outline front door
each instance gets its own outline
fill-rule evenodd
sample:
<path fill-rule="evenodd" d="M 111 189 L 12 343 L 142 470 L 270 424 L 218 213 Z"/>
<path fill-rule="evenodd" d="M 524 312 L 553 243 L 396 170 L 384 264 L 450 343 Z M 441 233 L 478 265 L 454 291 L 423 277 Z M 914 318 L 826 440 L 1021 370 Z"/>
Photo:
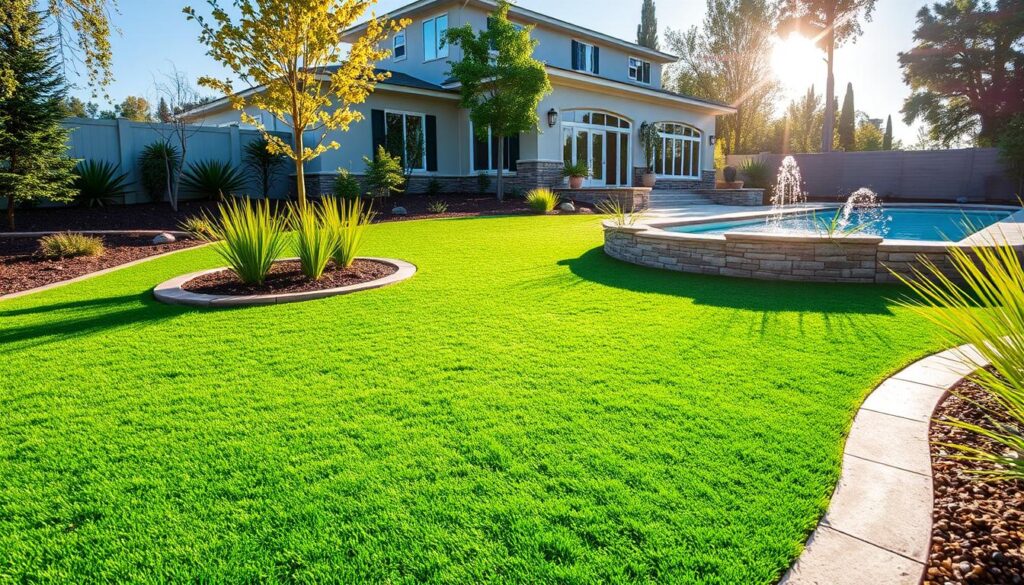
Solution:
<path fill-rule="evenodd" d="M 589 130 L 588 132 L 591 146 L 590 153 L 591 154 L 589 163 L 591 174 L 588 184 L 591 186 L 602 186 L 606 185 L 606 161 L 605 132 L 602 130 Z"/>
<path fill-rule="evenodd" d="M 590 170 L 591 176 L 584 182 L 584 186 L 607 186 L 607 158 L 606 135 L 605 131 L 582 128 L 564 128 L 563 133 L 564 159 L 568 162 L 584 162 Z"/>

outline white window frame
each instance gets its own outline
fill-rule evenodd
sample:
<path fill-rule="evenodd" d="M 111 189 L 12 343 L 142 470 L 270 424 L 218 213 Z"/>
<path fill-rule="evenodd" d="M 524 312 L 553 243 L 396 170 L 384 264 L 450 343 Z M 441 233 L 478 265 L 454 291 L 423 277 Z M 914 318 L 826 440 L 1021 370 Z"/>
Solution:
<path fill-rule="evenodd" d="M 406 60 L 408 56 L 407 31 L 404 29 L 395 34 L 393 38 L 393 47 L 392 51 L 393 61 L 397 62 Z M 402 55 L 398 57 L 397 50 L 400 46 L 404 50 Z M 401 43 L 399 43 L 399 38 L 401 38 Z"/>
<path fill-rule="evenodd" d="M 492 175 L 497 175 L 497 169 L 477 169 L 475 166 L 475 159 L 473 149 L 476 136 L 474 132 L 475 128 L 471 119 L 469 122 L 469 150 L 470 166 L 472 174 L 486 173 Z M 492 130 L 488 126 L 488 136 L 486 141 L 488 153 L 487 159 L 488 161 L 488 167 L 493 159 L 493 147 Z M 518 171 L 512 171 L 507 168 L 503 170 L 503 176 L 515 176 Z M 510 157 L 510 165 L 511 163 L 511 155 Z"/>
<path fill-rule="evenodd" d="M 593 75 L 599 75 L 599 73 L 594 70 L 594 51 L 596 46 L 594 43 L 581 40 L 578 38 L 573 38 L 574 41 L 585 47 L 584 54 L 584 62 L 581 69 L 575 69 L 574 71 L 586 73 Z M 570 49 L 572 45 L 570 41 Z"/>
<path fill-rule="evenodd" d="M 426 140 L 427 142 L 426 129 L 426 113 L 384 109 L 385 120 L 384 127 L 384 136 L 385 144 L 387 144 L 388 120 L 388 114 L 402 115 L 402 125 L 403 141 L 402 146 L 404 159 L 404 154 L 407 150 L 407 125 L 406 118 L 412 116 L 419 117 L 421 121 L 421 128 L 423 132 L 424 146 L 422 155 L 421 166 L 412 169 L 414 173 L 426 173 L 427 169 Z"/>
<path fill-rule="evenodd" d="M 644 66 L 646 65 L 650 76 L 653 69 L 651 62 L 638 57 L 629 56 L 627 61 L 628 67 L 627 75 L 630 80 L 646 85 L 651 85 L 651 80 L 649 79 L 645 81 L 643 78 L 643 74 Z"/>
<path fill-rule="evenodd" d="M 702 161 L 705 154 L 703 146 L 703 132 L 694 126 L 682 122 L 670 121 L 656 122 L 659 136 L 662 141 L 661 152 L 663 172 L 656 175 L 656 177 L 668 180 L 677 179 L 701 179 Z M 691 142 L 691 149 L 697 147 L 697 160 L 695 165 L 691 159 L 691 175 L 679 174 L 668 174 L 663 171 L 668 168 L 669 150 L 666 146 L 670 140 L 674 141 L 678 140 Z M 693 136 L 689 136 L 678 134 L 673 134 L 662 131 L 661 127 L 667 124 L 677 125 L 692 130 Z M 672 158 L 674 161 L 674 149 Z M 683 169 L 686 165 L 681 165 Z"/>
<path fill-rule="evenodd" d="M 449 13 L 444 12 L 423 20 L 421 28 L 423 35 L 424 63 L 441 59 L 449 58 L 449 44 L 442 37 L 437 28 L 437 20 L 443 17 L 445 20 L 445 27 L 444 32 L 448 30 L 450 23 Z M 428 49 L 426 32 L 428 25 L 433 28 L 434 46 Z"/>

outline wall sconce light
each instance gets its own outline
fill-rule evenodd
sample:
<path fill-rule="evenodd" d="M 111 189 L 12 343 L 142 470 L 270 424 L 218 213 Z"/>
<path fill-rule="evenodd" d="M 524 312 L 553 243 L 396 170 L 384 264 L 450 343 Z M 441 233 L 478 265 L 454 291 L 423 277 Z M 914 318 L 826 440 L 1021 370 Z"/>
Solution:
<path fill-rule="evenodd" d="M 709 135 L 709 143 L 712 147 L 713 146 L 716 144 L 717 138 L 715 135 Z"/>
<path fill-rule="evenodd" d="M 548 111 L 547 116 L 547 120 L 549 127 L 553 127 L 557 124 L 558 116 L 558 112 L 553 108 Z"/>

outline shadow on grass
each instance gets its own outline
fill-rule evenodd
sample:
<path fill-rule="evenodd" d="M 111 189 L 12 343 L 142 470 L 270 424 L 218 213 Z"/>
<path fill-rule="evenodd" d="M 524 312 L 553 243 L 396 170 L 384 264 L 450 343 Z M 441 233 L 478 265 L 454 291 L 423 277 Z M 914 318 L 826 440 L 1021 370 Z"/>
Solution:
<path fill-rule="evenodd" d="M 136 327 L 172 318 L 184 312 L 185 308 L 167 305 L 153 299 L 151 290 L 143 293 L 40 305 L 23 309 L 5 310 L 0 309 L 0 324 L 7 325 L 14 321 L 12 326 L 0 326 L 0 346 L 21 349 L 32 347 L 54 339 L 64 340 L 97 332 Z M 12 317 L 25 317 L 36 316 L 28 319 L 26 324 L 20 325 Z M 38 316 L 44 314 L 50 317 L 41 320 Z"/>
<path fill-rule="evenodd" d="M 842 284 L 769 281 L 694 274 L 638 266 L 611 258 L 605 254 L 602 247 L 596 247 L 576 258 L 559 261 L 559 265 L 568 267 L 573 274 L 585 280 L 608 286 L 637 292 L 668 295 L 692 299 L 696 304 L 763 312 L 788 311 L 830 314 L 891 314 L 892 297 L 898 296 L 900 287 L 874 284 Z"/>

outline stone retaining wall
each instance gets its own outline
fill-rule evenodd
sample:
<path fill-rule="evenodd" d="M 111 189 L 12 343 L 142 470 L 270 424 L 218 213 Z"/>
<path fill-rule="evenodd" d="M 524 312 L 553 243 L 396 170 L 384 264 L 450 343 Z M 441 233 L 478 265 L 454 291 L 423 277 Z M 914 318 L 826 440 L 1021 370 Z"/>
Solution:
<path fill-rule="evenodd" d="M 625 209 L 630 210 L 638 210 L 648 208 L 651 189 L 643 187 L 623 187 L 621 188 L 589 188 L 573 189 L 562 188 L 552 189 L 564 200 L 570 200 L 595 205 L 610 200 L 615 201 Z"/>
<path fill-rule="evenodd" d="M 919 257 L 927 257 L 951 279 L 960 280 L 951 263 L 949 249 L 957 244 L 925 242 L 910 244 L 884 243 L 881 237 L 858 234 L 832 239 L 826 237 L 747 233 L 729 233 L 724 235 L 685 234 L 668 232 L 644 226 L 617 228 L 606 221 L 604 250 L 609 256 L 635 264 L 677 271 L 770 280 L 865 283 L 889 283 L 899 281 L 889 270 L 894 270 L 905 277 L 914 277 L 914 268 L 923 269 Z"/>
<path fill-rule="evenodd" d="M 672 179 L 658 178 L 653 189 L 687 190 L 698 189 L 714 189 L 716 185 L 716 171 L 712 170 L 705 170 L 701 172 L 701 179 Z M 634 178 L 634 185 L 642 185 L 641 177 L 646 173 L 646 167 L 634 167 L 633 180 Z"/>
<path fill-rule="evenodd" d="M 764 197 L 764 189 L 698 189 L 693 192 L 707 197 L 717 204 L 723 205 L 744 206 L 758 206 L 763 205 Z"/>

